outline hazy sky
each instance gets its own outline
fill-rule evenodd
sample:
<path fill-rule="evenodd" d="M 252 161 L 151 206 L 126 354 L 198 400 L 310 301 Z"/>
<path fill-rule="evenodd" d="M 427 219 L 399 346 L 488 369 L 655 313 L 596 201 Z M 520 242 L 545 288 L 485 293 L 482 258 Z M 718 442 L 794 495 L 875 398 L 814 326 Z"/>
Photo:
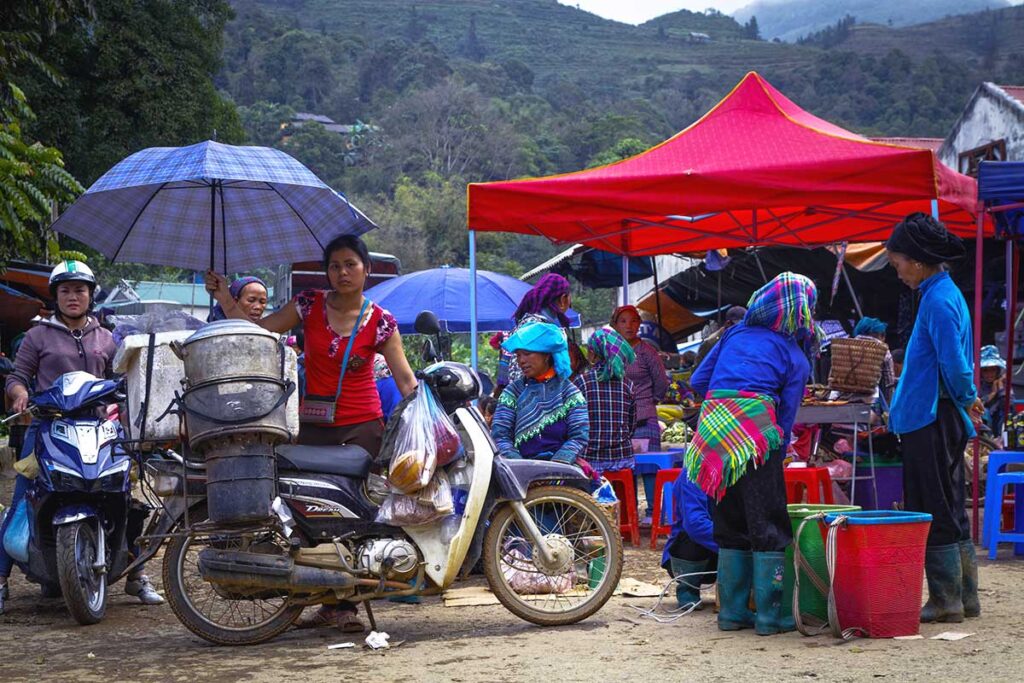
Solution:
<path fill-rule="evenodd" d="M 748 3 L 752 0 L 558 0 L 563 4 L 574 6 L 606 18 L 633 24 L 639 24 L 658 16 L 681 9 L 701 12 L 712 7 L 723 13 L 728 14 Z"/>

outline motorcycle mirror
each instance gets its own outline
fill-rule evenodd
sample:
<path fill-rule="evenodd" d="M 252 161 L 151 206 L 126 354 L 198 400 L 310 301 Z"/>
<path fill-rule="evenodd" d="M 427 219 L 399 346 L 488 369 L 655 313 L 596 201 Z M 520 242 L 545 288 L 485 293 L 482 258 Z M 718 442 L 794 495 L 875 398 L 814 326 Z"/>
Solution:
<path fill-rule="evenodd" d="M 414 322 L 414 329 L 418 334 L 429 335 L 438 335 L 441 331 L 440 323 L 436 315 L 432 311 L 424 310 L 418 314 Z"/>
<path fill-rule="evenodd" d="M 427 363 L 433 363 L 440 360 L 440 356 L 434 344 L 433 340 L 426 338 L 422 346 L 421 355 L 422 360 Z"/>

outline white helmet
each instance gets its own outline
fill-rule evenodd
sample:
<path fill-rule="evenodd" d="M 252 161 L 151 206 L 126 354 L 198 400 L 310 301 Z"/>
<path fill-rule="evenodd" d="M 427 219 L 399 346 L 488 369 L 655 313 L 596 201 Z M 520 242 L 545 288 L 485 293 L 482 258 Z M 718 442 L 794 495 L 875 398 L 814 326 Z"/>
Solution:
<path fill-rule="evenodd" d="M 90 292 L 95 292 L 97 285 L 96 279 L 91 269 L 86 265 L 80 261 L 66 260 L 59 263 L 52 271 L 49 278 L 49 287 L 51 296 L 56 296 L 56 288 L 60 283 L 73 281 L 84 282 L 89 286 Z"/>

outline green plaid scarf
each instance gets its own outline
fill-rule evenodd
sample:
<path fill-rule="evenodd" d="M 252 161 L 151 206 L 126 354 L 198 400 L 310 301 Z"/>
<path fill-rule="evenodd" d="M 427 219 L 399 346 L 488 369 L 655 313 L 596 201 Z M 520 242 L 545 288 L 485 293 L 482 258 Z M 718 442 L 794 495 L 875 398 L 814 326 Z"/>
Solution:
<path fill-rule="evenodd" d="M 635 361 L 635 353 L 627 341 L 616 331 L 606 326 L 595 331 L 587 341 L 586 348 L 598 357 L 597 366 L 599 381 L 620 380 L 624 378 L 627 366 Z"/>
<path fill-rule="evenodd" d="M 685 453 L 684 464 L 688 479 L 698 485 L 708 496 L 720 502 L 728 487 L 734 484 L 745 474 L 748 463 L 753 462 L 755 467 L 763 464 L 768 454 L 782 445 L 782 433 L 777 424 L 775 405 L 771 398 L 749 391 L 715 390 L 709 392 L 702 405 L 696 433 Z"/>

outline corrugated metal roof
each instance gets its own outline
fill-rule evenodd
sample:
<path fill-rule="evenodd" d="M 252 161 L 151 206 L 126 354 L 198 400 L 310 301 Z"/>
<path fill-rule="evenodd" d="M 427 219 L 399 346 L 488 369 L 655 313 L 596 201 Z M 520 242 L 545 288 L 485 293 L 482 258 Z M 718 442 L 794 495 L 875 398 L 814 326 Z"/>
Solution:
<path fill-rule="evenodd" d="M 905 137 L 871 137 L 872 141 L 896 145 L 926 149 L 937 152 L 944 140 L 943 138 Z"/>
<path fill-rule="evenodd" d="M 1011 97 L 1015 99 L 1022 104 L 1024 104 L 1024 86 L 1008 85 L 998 85 L 998 87 L 1008 94 Z"/>

